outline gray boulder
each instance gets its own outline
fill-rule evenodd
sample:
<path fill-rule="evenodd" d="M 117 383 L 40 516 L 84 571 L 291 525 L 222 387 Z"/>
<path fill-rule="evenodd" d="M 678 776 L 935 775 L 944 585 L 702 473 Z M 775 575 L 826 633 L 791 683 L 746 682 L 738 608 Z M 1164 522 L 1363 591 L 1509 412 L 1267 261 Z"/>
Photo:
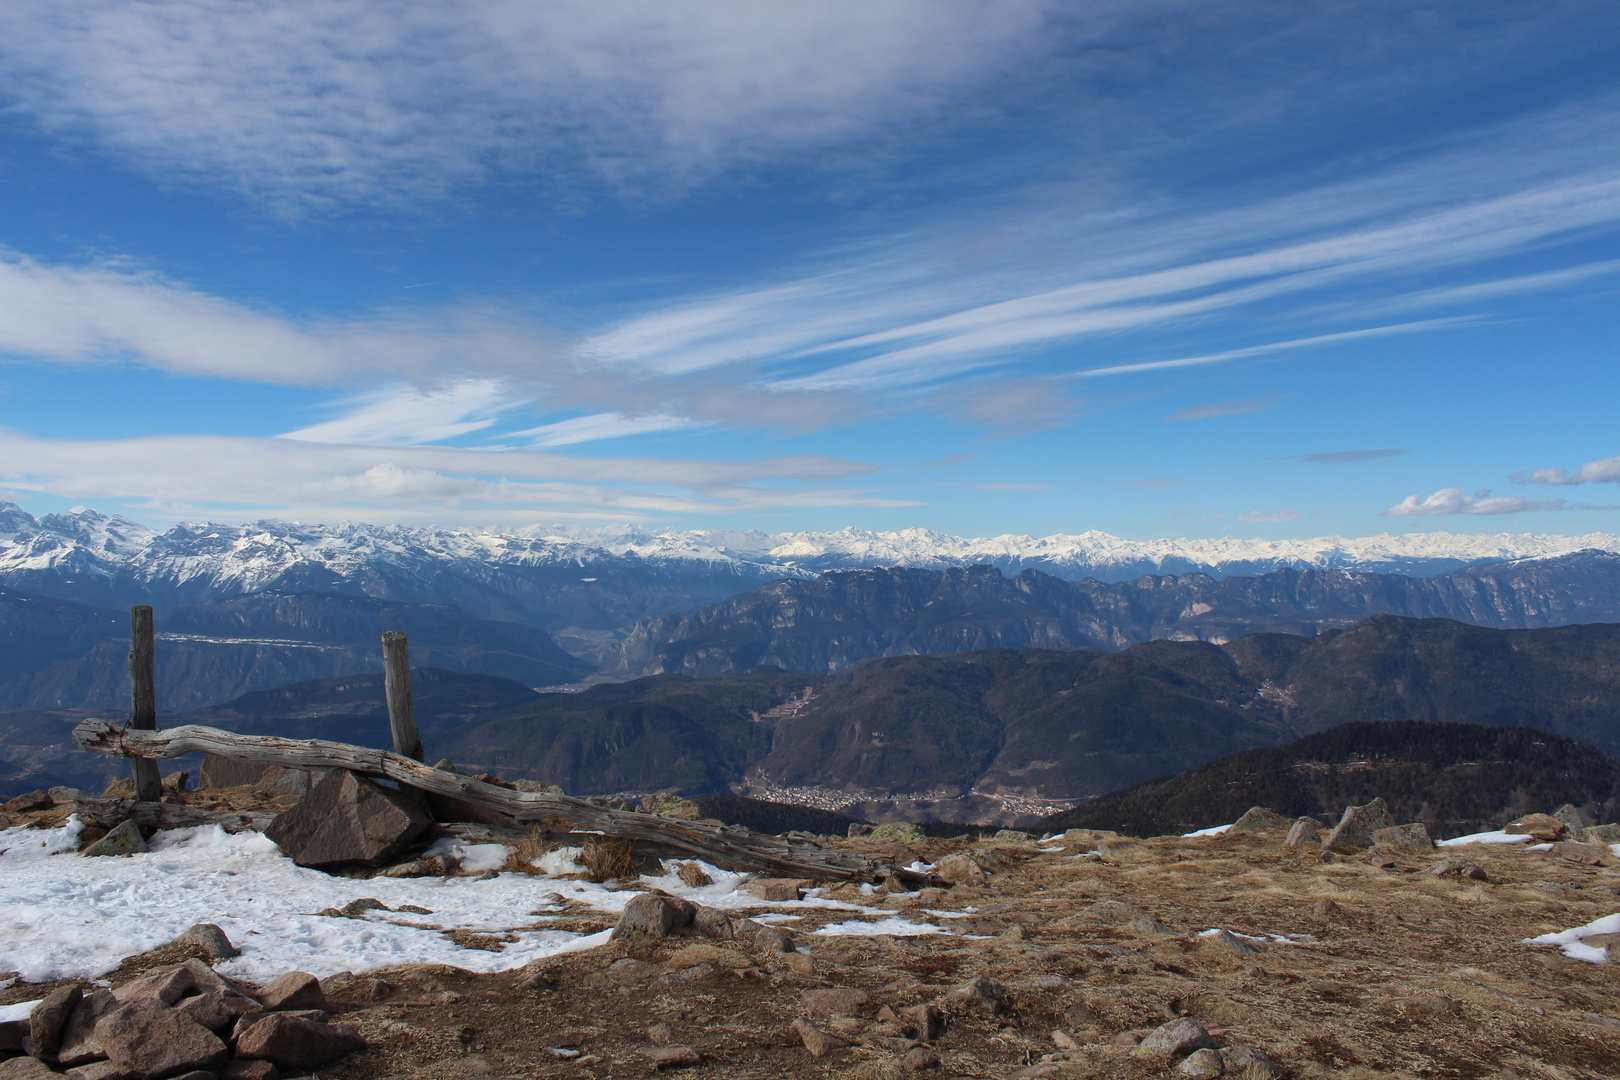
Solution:
<path fill-rule="evenodd" d="M 1386 803 L 1380 797 L 1367 804 L 1346 807 L 1340 821 L 1323 841 L 1323 851 L 1351 851 L 1369 848 L 1374 844 L 1376 831 L 1396 825 L 1392 819 Z"/>
<path fill-rule="evenodd" d="M 22 1048 L 30 1054 L 43 1059 L 54 1059 L 59 1048 L 64 1030 L 82 995 L 82 989 L 76 983 L 54 989 L 32 1009 L 29 1018 L 29 1033 Z"/>
<path fill-rule="evenodd" d="M 1164 1054 L 1174 1057 L 1201 1049 L 1215 1049 L 1217 1044 L 1213 1038 L 1203 1026 L 1188 1017 L 1181 1017 L 1160 1026 L 1143 1039 L 1133 1053 L 1140 1056 Z"/>
<path fill-rule="evenodd" d="M 1596 823 L 1594 818 L 1584 810 L 1571 804 L 1566 803 L 1554 811 L 1551 816 L 1564 823 L 1571 834 L 1579 834 L 1582 829 L 1589 827 Z"/>
<path fill-rule="evenodd" d="M 348 864 L 378 866 L 388 862 L 432 826 L 432 819 L 415 803 L 399 793 L 349 771 L 333 769 L 290 809 L 280 814 L 265 833 L 298 865 L 315 868 Z"/>
<path fill-rule="evenodd" d="M 1256 806 L 1249 809 L 1234 822 L 1230 831 L 1235 832 L 1260 832 L 1287 829 L 1291 826 L 1292 820 L 1265 807 Z"/>
<path fill-rule="evenodd" d="M 1314 843 L 1320 841 L 1321 831 L 1319 824 L 1315 819 L 1308 817 L 1300 817 L 1293 822 L 1285 839 L 1284 843 L 1286 847 L 1294 848 L 1306 843 Z"/>
<path fill-rule="evenodd" d="M 1409 824 L 1378 829 L 1373 834 L 1376 845 L 1401 850 L 1422 850 L 1436 848 L 1435 844 L 1423 823 Z"/>
<path fill-rule="evenodd" d="M 127 819 L 115 827 L 105 836 L 88 846 L 82 854 L 88 857 L 111 856 L 126 856 L 149 851 L 148 847 L 144 840 L 136 823 L 131 819 Z"/>
<path fill-rule="evenodd" d="M 218 960 L 233 958 L 241 955 L 241 951 L 234 946 L 219 926 L 212 924 L 197 924 L 175 939 L 173 945 L 192 945 L 200 948 L 207 952 L 210 958 Z"/>
<path fill-rule="evenodd" d="M 146 1000 L 124 1005 L 103 1017 L 96 1025 L 95 1038 L 106 1051 L 113 1066 L 120 1072 L 136 1080 L 155 1080 L 197 1070 L 215 1071 L 231 1057 L 226 1045 L 213 1033 L 157 1001 Z"/>

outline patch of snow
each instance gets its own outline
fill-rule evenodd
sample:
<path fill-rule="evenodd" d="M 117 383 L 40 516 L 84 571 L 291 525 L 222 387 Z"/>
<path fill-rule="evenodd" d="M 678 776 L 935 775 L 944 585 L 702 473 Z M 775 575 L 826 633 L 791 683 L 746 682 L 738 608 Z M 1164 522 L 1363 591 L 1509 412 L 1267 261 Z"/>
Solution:
<path fill-rule="evenodd" d="M 454 860 L 462 870 L 471 873 L 481 873 L 490 870 L 497 870 L 504 866 L 514 849 L 498 843 L 482 844 L 466 844 L 453 837 L 443 837 L 423 852 L 422 857 L 444 857 Z"/>
<path fill-rule="evenodd" d="M 917 936 L 953 933 L 935 925 L 914 923 L 899 916 L 892 916 L 876 922 L 849 921 L 825 926 L 813 932 L 811 936 L 873 936 L 880 935 L 903 936 Z"/>
<path fill-rule="evenodd" d="M 1523 849 L 1527 851 L 1544 852 L 1551 852 L 1554 848 L 1553 843 L 1542 843 L 1529 846 Z"/>
<path fill-rule="evenodd" d="M 583 850 L 581 847 L 563 847 L 547 853 L 532 861 L 533 865 L 545 874 L 558 877 L 585 872 L 586 868 L 577 861 Z"/>
<path fill-rule="evenodd" d="M 1211 827 L 1184 834 L 1182 834 L 1183 838 L 1190 838 L 1212 836 L 1224 834 L 1232 828 L 1232 824 L 1220 825 L 1222 826 Z"/>
<path fill-rule="evenodd" d="M 1495 830 L 1461 836 L 1436 842 L 1436 846 L 1441 847 L 1459 846 L 1476 843 L 1485 844 L 1514 844 L 1527 843 L 1532 840 L 1531 836 L 1520 834 L 1510 834 L 1503 830 Z"/>
<path fill-rule="evenodd" d="M 0 1023 L 23 1020 L 27 1020 L 33 1010 L 43 999 L 39 999 L 31 1001 L 22 1002 L 0 1007 Z"/>
<path fill-rule="evenodd" d="M 1620 933 L 1620 912 L 1597 919 L 1583 926 L 1566 931 L 1545 934 L 1524 940 L 1525 944 L 1547 944 L 1558 945 L 1567 957 L 1592 963 L 1603 964 L 1610 962 L 1605 948 L 1584 944 L 1584 938 L 1595 936 Z"/>
<path fill-rule="evenodd" d="M 1214 937 L 1226 932 L 1234 937 L 1253 942 L 1266 942 L 1277 936 L 1255 935 L 1247 934 L 1236 931 L 1227 931 L 1222 928 L 1217 927 L 1198 932 L 1196 936 L 1202 938 Z"/>

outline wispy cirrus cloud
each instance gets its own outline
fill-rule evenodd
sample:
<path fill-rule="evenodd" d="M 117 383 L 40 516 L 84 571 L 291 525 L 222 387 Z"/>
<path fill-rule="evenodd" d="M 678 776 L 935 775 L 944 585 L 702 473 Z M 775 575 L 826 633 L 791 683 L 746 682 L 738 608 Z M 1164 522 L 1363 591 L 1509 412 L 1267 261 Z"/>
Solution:
<path fill-rule="evenodd" d="M 1265 397 L 1249 399 L 1218 401 L 1192 407 L 1179 411 L 1165 418 L 1169 421 L 1174 422 L 1217 418 L 1252 413 L 1278 407 L 1285 399 L 1281 397 Z"/>
<path fill-rule="evenodd" d="M 285 0 L 270 5 L 211 0 L 86 1 L 67 8 L 41 0 L 14 0 L 0 7 L 0 88 L 16 114 L 59 136 L 110 151 L 149 174 L 235 190 L 290 215 L 321 206 L 433 198 L 494 171 L 535 170 L 590 177 L 611 185 L 678 184 L 728 166 L 761 162 L 936 118 L 1016 56 L 1044 53 L 1045 3 L 1011 0 L 992 9 L 964 0 L 901 0 L 877 5 L 841 0 L 808 5 L 706 0 L 521 3 L 514 0 L 453 0 L 433 5 L 403 5 L 367 0 Z"/>
<path fill-rule="evenodd" d="M 1407 454 L 1409 450 L 1396 448 L 1354 450 L 1298 455 L 1291 459 L 1304 464 L 1320 466 L 1351 464 L 1397 457 Z"/>
<path fill-rule="evenodd" d="M 426 390 L 410 386 L 381 389 L 336 403 L 343 414 L 333 419 L 283 434 L 282 438 L 311 442 L 409 445 L 436 442 L 483 430 L 496 423 L 500 412 L 524 403 L 505 392 L 499 383 L 484 378 Z"/>
<path fill-rule="evenodd" d="M 1515 475 L 1511 478 L 1514 482 L 1524 484 L 1543 484 L 1555 486 L 1565 486 L 1589 483 L 1603 483 L 1620 482 L 1620 455 L 1591 461 L 1573 472 L 1560 468 L 1545 468 Z"/>
<path fill-rule="evenodd" d="M 1237 514 L 1237 520 L 1254 523 L 1282 523 L 1300 520 L 1302 516 L 1299 511 L 1290 509 L 1269 513 L 1257 511 Z"/>
<path fill-rule="evenodd" d="M 1570 509 L 1565 500 L 1530 500 L 1519 497 L 1491 496 L 1489 489 L 1483 489 L 1470 496 L 1459 488 L 1443 488 L 1421 501 L 1416 495 L 1406 497 L 1403 501 L 1383 511 L 1383 515 L 1392 517 L 1466 515 L 1498 515 L 1537 511 L 1552 511 Z"/>
<path fill-rule="evenodd" d="M 446 447 L 333 445 L 286 439 L 219 436 L 160 436 L 115 440 L 49 440 L 0 429 L 0 484 L 81 500 L 145 498 L 155 507 L 258 513 L 321 520 L 369 516 L 386 520 L 430 520 L 450 509 L 459 520 L 509 523 L 570 518 L 621 521 L 673 515 L 709 515 L 790 507 L 904 507 L 917 502 L 840 484 L 875 469 L 870 465 L 818 455 L 800 455 L 743 462 L 574 456 L 530 451 L 490 452 Z"/>

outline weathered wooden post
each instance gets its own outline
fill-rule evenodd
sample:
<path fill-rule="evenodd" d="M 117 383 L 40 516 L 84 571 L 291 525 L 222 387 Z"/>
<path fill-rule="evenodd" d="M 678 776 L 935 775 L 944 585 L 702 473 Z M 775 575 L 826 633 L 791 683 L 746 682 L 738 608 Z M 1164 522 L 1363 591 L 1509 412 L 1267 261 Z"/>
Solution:
<path fill-rule="evenodd" d="M 382 636 L 385 668 L 385 688 L 394 752 L 418 761 L 423 760 L 424 749 L 418 735 L 414 718 L 414 705 L 411 684 L 407 637 L 402 631 L 387 631 Z"/>
<path fill-rule="evenodd" d="M 131 693 L 130 728 L 140 730 L 156 730 L 153 607 L 141 605 L 131 607 L 131 646 L 129 654 Z M 154 759 L 131 758 L 136 799 L 143 802 L 159 802 L 161 798 L 161 780 L 158 763 Z"/>

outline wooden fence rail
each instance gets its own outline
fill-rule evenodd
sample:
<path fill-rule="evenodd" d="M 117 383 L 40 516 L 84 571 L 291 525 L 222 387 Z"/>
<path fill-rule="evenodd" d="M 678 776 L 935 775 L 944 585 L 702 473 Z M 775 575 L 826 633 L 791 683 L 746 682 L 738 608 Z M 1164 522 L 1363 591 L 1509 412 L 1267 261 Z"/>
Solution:
<path fill-rule="evenodd" d="M 819 880 L 871 881 L 892 876 L 909 887 L 947 884 L 934 875 L 729 826 L 715 826 L 602 807 L 588 801 L 559 794 L 519 792 L 425 764 L 399 753 L 324 740 L 300 740 L 269 736 L 252 736 L 192 725 L 156 731 L 121 728 L 104 719 L 88 719 L 77 725 L 72 738 L 81 749 L 139 759 L 165 759 L 198 752 L 270 765 L 299 768 L 338 768 L 389 779 L 407 787 L 457 800 L 525 822 L 570 821 L 583 831 L 596 831 L 609 838 L 660 845 L 731 868 Z"/>

